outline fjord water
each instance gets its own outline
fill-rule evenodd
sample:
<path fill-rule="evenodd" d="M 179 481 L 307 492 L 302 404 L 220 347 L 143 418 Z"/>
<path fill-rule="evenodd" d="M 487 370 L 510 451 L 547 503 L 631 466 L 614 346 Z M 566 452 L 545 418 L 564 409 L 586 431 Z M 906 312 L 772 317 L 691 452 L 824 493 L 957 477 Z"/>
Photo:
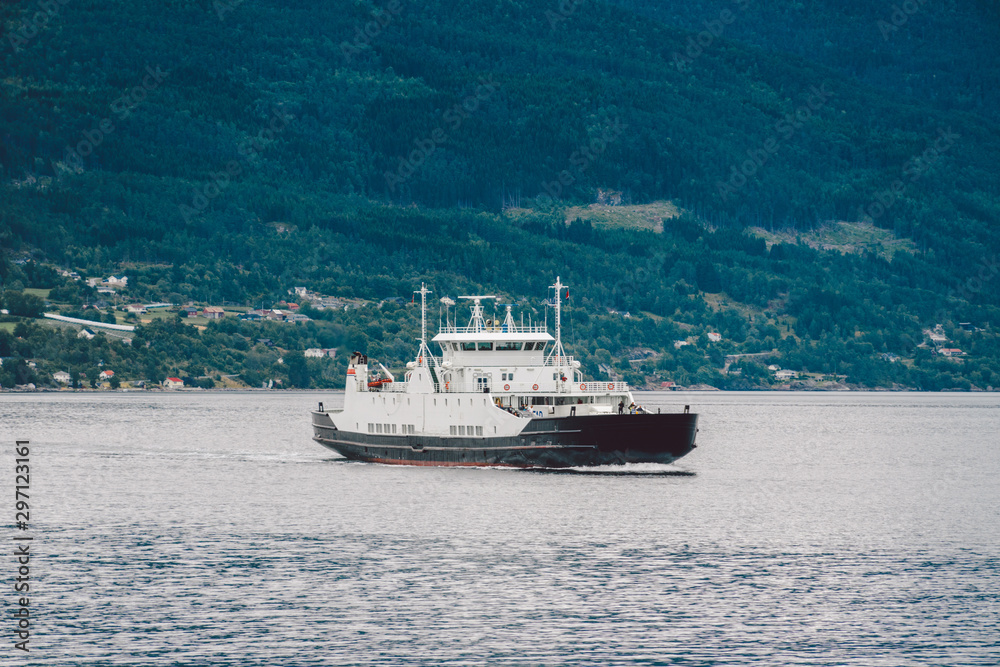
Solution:
<path fill-rule="evenodd" d="M 686 403 L 702 415 L 697 449 L 677 464 L 562 472 L 395 467 L 347 462 L 311 442 L 308 413 L 318 400 L 337 406 L 339 395 L 293 393 L 28 394 L 0 396 L 4 497 L 13 499 L 13 439 L 31 439 L 32 651 L 17 664 L 74 665 L 377 665 L 526 664 L 997 665 L 1000 659 L 1000 400 L 997 394 L 857 394 L 747 393 L 641 394 L 647 408 L 679 411 Z M 5 655 L 13 654 L 13 623 L 4 613 Z M 16 599 L 8 585 L 2 598 L 8 612 Z M 14 559 L 7 557 L 2 577 L 10 582 Z"/>

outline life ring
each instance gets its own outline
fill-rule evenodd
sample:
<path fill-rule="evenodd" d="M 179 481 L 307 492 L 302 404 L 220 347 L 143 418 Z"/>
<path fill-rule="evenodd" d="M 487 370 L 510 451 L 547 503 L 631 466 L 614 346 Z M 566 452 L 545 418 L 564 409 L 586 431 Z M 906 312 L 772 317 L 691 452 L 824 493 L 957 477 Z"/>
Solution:
<path fill-rule="evenodd" d="M 586 389 L 586 385 L 583 383 L 580 384 L 580 389 L 581 391 L 585 391 Z"/>
<path fill-rule="evenodd" d="M 532 387 L 532 389 L 537 391 L 539 387 L 538 384 L 533 384 Z"/>
<path fill-rule="evenodd" d="M 608 390 L 612 390 L 614 389 L 614 385 L 613 383 L 609 383 L 608 386 Z"/>
<path fill-rule="evenodd" d="M 505 384 L 504 387 L 504 391 L 508 391 L 510 390 L 510 386 L 509 384 Z"/>

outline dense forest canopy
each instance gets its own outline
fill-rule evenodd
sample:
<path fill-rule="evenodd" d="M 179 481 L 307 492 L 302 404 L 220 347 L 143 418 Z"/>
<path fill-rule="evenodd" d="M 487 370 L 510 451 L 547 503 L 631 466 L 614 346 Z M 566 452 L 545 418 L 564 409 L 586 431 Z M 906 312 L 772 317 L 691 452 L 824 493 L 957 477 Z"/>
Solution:
<path fill-rule="evenodd" d="M 720 328 L 733 352 L 776 350 L 796 368 L 854 376 L 860 384 L 935 387 L 993 384 L 997 363 L 990 325 L 996 323 L 1000 136 L 996 121 L 998 17 L 995 3 L 918 2 L 895 18 L 893 7 L 825 0 L 790 4 L 750 0 L 567 2 L 308 2 L 177 0 L 158 2 L 7 2 L 0 10 L 0 243 L 0 277 L 18 312 L 28 311 L 23 288 L 55 289 L 65 307 L 79 309 L 89 296 L 43 268 L 47 263 L 93 275 L 125 270 L 131 277 L 128 298 L 201 303 L 274 301 L 298 284 L 326 293 L 374 300 L 408 293 L 425 279 L 442 295 L 473 288 L 535 298 L 558 272 L 580 295 L 576 340 L 594 375 L 604 356 L 620 360 L 642 346 L 658 351 L 661 361 L 621 366 L 624 372 L 724 384 L 719 348 L 674 349 L 674 339 Z M 662 231 L 620 228 L 566 214 L 568 206 L 591 204 L 610 191 L 624 207 L 671 200 L 683 212 L 662 222 Z M 980 329 L 975 359 L 948 361 L 925 377 L 916 371 L 925 329 L 941 323 L 957 341 L 960 321 Z M 864 222 L 909 245 L 893 254 L 856 244 L 847 254 L 798 241 L 837 221 Z M 242 362 L 206 356 L 205 370 Z M 890 366 L 879 354 L 902 355 L 910 366 Z M 624 322 L 610 311 L 636 313 L 636 322 Z M 765 243 L 757 229 L 786 236 Z M 315 326 L 350 326 L 320 316 Z"/>

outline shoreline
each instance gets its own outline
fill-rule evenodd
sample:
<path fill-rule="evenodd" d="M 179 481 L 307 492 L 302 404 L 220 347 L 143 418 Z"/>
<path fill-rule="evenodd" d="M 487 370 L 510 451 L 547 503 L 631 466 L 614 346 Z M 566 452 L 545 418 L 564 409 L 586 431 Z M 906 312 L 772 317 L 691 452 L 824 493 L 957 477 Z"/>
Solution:
<path fill-rule="evenodd" d="M 91 388 L 69 389 L 42 388 L 26 389 L 14 389 L 0 388 L 0 394 L 29 394 L 36 393 L 59 394 L 179 394 L 202 393 L 246 394 L 253 393 L 273 393 L 278 394 L 311 393 L 345 394 L 343 389 L 302 388 L 282 389 L 244 388 L 215 388 L 211 389 L 197 388 L 171 389 L 95 389 Z M 979 394 L 1000 393 L 1000 388 L 974 389 L 969 390 L 951 389 L 928 391 L 912 388 L 795 388 L 787 387 L 781 388 L 732 390 L 715 388 L 633 389 L 633 393 L 695 394 L 777 393 L 914 393 L 918 394 L 957 393 Z"/>

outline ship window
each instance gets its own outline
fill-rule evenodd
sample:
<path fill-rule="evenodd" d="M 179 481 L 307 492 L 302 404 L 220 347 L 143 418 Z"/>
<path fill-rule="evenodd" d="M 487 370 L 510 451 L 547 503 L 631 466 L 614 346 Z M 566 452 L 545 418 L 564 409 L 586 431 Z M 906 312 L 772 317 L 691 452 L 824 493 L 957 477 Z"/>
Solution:
<path fill-rule="evenodd" d="M 460 344 L 463 351 L 476 351 L 476 343 L 472 342 L 465 342 Z"/>
<path fill-rule="evenodd" d="M 537 344 L 536 342 L 536 350 L 539 351 L 544 351 L 546 347 L 546 343 L 542 342 L 538 342 Z"/>
<path fill-rule="evenodd" d="M 526 351 L 530 351 L 534 349 L 534 343 L 532 342 L 526 342 L 524 345 L 524 350 Z"/>
<path fill-rule="evenodd" d="M 390 424 L 386 423 L 385 425 L 384 423 L 384 433 L 388 433 L 387 434 L 390 432 Z"/>
<path fill-rule="evenodd" d="M 478 351 L 489 351 L 493 349 L 493 342 L 478 342 Z"/>
<path fill-rule="evenodd" d="M 458 434 L 461 435 L 465 435 L 465 426 L 463 425 L 459 425 L 458 428 Z"/>
<path fill-rule="evenodd" d="M 467 431 L 468 435 L 473 435 L 474 431 L 473 425 L 469 425 L 465 428 L 467 428 Z"/>
<path fill-rule="evenodd" d="M 498 351 L 517 351 L 521 349 L 521 342 L 503 342 L 497 344 L 496 349 Z"/>
<path fill-rule="evenodd" d="M 379 423 L 377 424 L 376 425 L 376 432 L 378 433 L 382 433 L 382 425 L 383 424 Z"/>
<path fill-rule="evenodd" d="M 478 436 L 482 436 L 483 434 L 483 427 L 481 426 L 476 426 L 476 435 Z"/>
<path fill-rule="evenodd" d="M 450 428 L 450 435 L 456 435 L 457 433 L 457 428 L 455 425 L 451 425 Z"/>
<path fill-rule="evenodd" d="M 392 424 L 392 434 L 396 434 L 397 431 L 396 424 Z"/>
<path fill-rule="evenodd" d="M 368 426 L 368 432 L 370 433 L 374 433 L 374 423 L 369 423 Z"/>

